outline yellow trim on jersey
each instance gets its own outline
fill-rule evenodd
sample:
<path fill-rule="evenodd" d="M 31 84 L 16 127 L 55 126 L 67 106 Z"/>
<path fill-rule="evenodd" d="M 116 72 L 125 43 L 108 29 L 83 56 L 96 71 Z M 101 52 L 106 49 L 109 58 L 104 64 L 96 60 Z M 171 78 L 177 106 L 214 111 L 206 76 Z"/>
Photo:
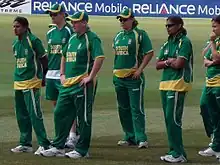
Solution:
<path fill-rule="evenodd" d="M 178 92 L 185 91 L 190 91 L 192 88 L 192 84 L 190 83 L 186 83 L 182 77 L 181 79 L 177 80 L 171 80 L 165 81 L 161 81 L 159 86 L 159 90 L 164 90 L 169 91 L 167 90 L 176 91 L 180 91 Z"/>
<path fill-rule="evenodd" d="M 206 86 L 209 87 L 220 87 L 220 75 L 218 75 L 214 76 L 215 77 L 208 79 L 207 77 L 206 80 Z"/>
<path fill-rule="evenodd" d="M 42 80 L 41 80 L 36 77 L 34 78 L 29 80 L 21 81 L 14 81 L 14 89 L 17 90 L 31 89 L 36 88 L 41 88 L 42 86 Z"/>
<path fill-rule="evenodd" d="M 131 69 L 117 69 L 113 70 L 114 75 L 117 77 L 121 78 L 125 78 L 131 76 L 133 74 L 135 74 L 133 73 L 137 70 L 133 68 Z"/>
<path fill-rule="evenodd" d="M 65 79 L 63 86 L 65 87 L 69 87 L 75 84 L 80 82 L 83 78 L 87 77 L 88 75 L 89 74 L 85 73 L 84 74 L 77 76 Z"/>

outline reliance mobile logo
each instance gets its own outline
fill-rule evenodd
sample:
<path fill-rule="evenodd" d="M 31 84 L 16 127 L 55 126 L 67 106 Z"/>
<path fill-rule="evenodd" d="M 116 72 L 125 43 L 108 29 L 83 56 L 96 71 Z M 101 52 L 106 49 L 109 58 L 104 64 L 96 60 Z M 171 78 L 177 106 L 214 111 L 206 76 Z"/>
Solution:
<path fill-rule="evenodd" d="M 196 9 L 195 5 L 183 5 L 185 4 L 179 5 L 172 5 L 170 4 L 168 5 L 164 3 L 160 4 L 133 4 L 133 12 L 136 13 L 141 14 L 139 13 L 148 14 L 158 14 L 156 15 L 165 14 L 173 14 L 192 15 L 196 13 Z"/>
<path fill-rule="evenodd" d="M 188 5 L 184 4 L 176 4 L 174 5 L 170 4 L 168 5 L 164 3 L 160 4 L 133 4 L 133 11 L 134 13 L 143 14 L 162 15 L 174 14 L 187 15 L 219 15 L 220 13 L 220 6 L 216 5 L 215 5 L 211 7 L 207 5 L 203 5 L 197 4 L 199 5 L 192 4 Z"/>

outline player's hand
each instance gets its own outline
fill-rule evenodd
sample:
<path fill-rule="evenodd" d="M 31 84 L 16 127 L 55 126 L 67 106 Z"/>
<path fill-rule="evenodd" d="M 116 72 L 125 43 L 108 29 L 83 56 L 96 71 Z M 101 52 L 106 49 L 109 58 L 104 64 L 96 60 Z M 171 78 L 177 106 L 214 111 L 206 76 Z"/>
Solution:
<path fill-rule="evenodd" d="M 204 66 L 207 67 L 208 67 L 214 64 L 214 62 L 209 60 L 205 60 L 204 62 Z"/>
<path fill-rule="evenodd" d="M 215 41 L 215 40 L 217 37 L 217 35 L 213 32 L 211 32 L 210 35 L 210 39 L 211 41 Z"/>
<path fill-rule="evenodd" d="M 132 77 L 132 79 L 139 79 L 142 72 L 142 70 L 141 72 L 138 68 L 138 70 L 136 70 Z"/>
<path fill-rule="evenodd" d="M 85 86 L 92 80 L 90 76 L 83 78 L 81 82 L 80 81 L 80 86 Z"/>
<path fill-rule="evenodd" d="M 61 84 L 64 84 L 65 80 L 65 75 L 62 75 L 60 76 Z"/>
<path fill-rule="evenodd" d="M 176 58 L 168 58 L 167 63 L 170 64 L 176 60 Z"/>

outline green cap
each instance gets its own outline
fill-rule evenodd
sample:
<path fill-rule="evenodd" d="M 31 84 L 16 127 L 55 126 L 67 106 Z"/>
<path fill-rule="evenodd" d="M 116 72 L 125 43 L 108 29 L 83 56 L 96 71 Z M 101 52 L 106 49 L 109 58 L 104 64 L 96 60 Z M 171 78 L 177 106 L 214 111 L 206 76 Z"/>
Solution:
<path fill-rule="evenodd" d="M 89 21 L 89 17 L 87 13 L 85 12 L 76 12 L 71 16 L 69 16 L 65 19 L 68 21 L 83 21 L 81 20 L 88 22 Z"/>
<path fill-rule="evenodd" d="M 53 4 L 50 9 L 46 10 L 46 12 L 47 14 L 52 13 L 57 13 L 64 12 L 66 17 L 67 15 L 68 17 L 68 15 L 65 10 L 64 6 L 59 4 Z"/>
<path fill-rule="evenodd" d="M 124 8 L 118 16 L 117 14 L 117 19 L 122 18 L 127 18 L 134 17 L 133 11 L 129 8 Z"/>

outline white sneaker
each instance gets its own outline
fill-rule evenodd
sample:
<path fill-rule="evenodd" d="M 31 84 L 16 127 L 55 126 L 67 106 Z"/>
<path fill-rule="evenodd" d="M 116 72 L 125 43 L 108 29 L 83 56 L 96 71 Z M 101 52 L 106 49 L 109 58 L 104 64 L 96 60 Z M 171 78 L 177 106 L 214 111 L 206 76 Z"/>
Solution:
<path fill-rule="evenodd" d="M 117 142 L 118 146 L 127 146 L 134 145 L 134 144 L 128 141 L 124 140 L 120 140 L 119 142 L 118 140 L 118 144 Z"/>
<path fill-rule="evenodd" d="M 138 149 L 147 148 L 148 148 L 148 142 L 146 141 L 142 142 L 140 142 L 138 146 Z"/>
<path fill-rule="evenodd" d="M 24 146 L 20 145 L 16 147 L 12 149 L 11 148 L 11 152 L 16 153 L 29 153 L 33 152 L 33 148 L 29 146 Z"/>
<path fill-rule="evenodd" d="M 187 162 L 186 158 L 183 156 L 182 155 L 176 158 L 171 155 L 166 155 L 165 157 L 164 155 L 164 160 L 165 162 L 174 163 L 182 163 Z"/>
<path fill-rule="evenodd" d="M 169 156 L 167 155 L 163 155 L 165 156 L 161 156 L 160 159 L 160 160 L 164 161 L 166 156 Z"/>
<path fill-rule="evenodd" d="M 89 156 L 88 152 L 85 156 L 83 156 L 78 152 L 74 150 L 73 151 L 66 153 L 65 156 L 66 157 L 74 159 L 84 158 L 88 158 Z"/>
<path fill-rule="evenodd" d="M 63 149 L 58 149 L 55 147 L 53 147 L 47 150 L 44 150 L 40 152 L 41 155 L 47 157 L 64 157 L 65 155 L 65 150 Z"/>
<path fill-rule="evenodd" d="M 216 156 L 220 155 L 220 152 L 217 152 L 213 151 L 211 147 L 207 148 L 207 149 L 203 151 L 199 151 L 198 154 L 202 156 L 209 157 L 214 156 L 218 157 Z"/>
<path fill-rule="evenodd" d="M 46 150 L 43 146 L 39 146 L 39 147 L 35 152 L 34 154 L 40 156 L 42 154 L 40 153 Z M 49 146 L 49 148 L 50 148 L 50 147 Z"/>
<path fill-rule="evenodd" d="M 74 149 L 78 141 L 78 138 L 76 137 L 71 137 L 73 138 L 68 138 L 66 143 L 65 144 L 65 148 L 67 148 Z"/>

